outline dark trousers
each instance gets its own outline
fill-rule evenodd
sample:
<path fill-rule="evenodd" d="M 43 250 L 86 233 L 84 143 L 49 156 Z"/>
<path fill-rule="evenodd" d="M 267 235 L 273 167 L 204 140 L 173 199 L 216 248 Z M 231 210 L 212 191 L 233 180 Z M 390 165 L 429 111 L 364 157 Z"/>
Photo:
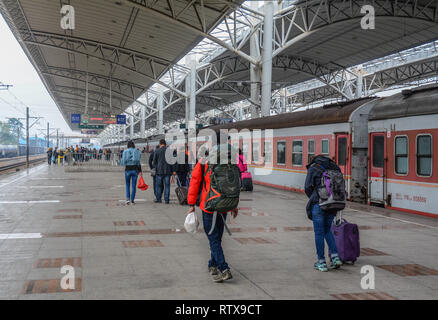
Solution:
<path fill-rule="evenodd" d="M 223 216 L 226 221 L 227 213 L 221 214 L 218 213 L 214 229 L 211 235 L 208 235 L 211 229 L 213 221 L 213 214 L 205 212 L 202 213 L 203 220 L 203 224 L 204 230 L 208 238 L 210 246 L 211 256 L 210 261 L 209 259 L 208 267 L 216 267 L 222 272 L 230 267 L 226 263 L 222 247 L 222 238 L 224 230 L 224 221 L 220 215 L 224 215 Z"/>
<path fill-rule="evenodd" d="M 186 172 L 182 172 L 184 173 L 177 173 L 178 179 L 180 183 L 179 183 L 180 185 L 178 186 L 183 186 L 187 187 L 188 186 L 187 183 L 187 177 L 188 173 Z"/>
<path fill-rule="evenodd" d="M 170 193 L 170 175 L 156 175 L 156 199 L 159 203 L 160 202 L 162 201 L 163 189 L 164 191 L 164 199 L 166 203 L 169 203 Z"/>
<path fill-rule="evenodd" d="M 157 191 L 156 186 L 156 177 L 154 174 L 153 179 L 153 190 L 155 198 L 157 199 L 157 194 L 156 189 Z"/>

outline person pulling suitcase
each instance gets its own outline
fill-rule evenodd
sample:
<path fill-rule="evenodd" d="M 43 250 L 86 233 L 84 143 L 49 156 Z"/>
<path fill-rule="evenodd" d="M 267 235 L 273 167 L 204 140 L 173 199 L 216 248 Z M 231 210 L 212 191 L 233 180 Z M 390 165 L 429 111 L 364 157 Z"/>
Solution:
<path fill-rule="evenodd" d="M 317 155 L 311 158 L 310 162 L 306 167 L 308 170 L 305 183 L 305 192 L 309 199 L 306 209 L 308 218 L 313 221 L 317 257 L 317 261 L 314 265 L 314 269 L 325 272 L 329 270 L 328 269 L 325 258 L 325 242 L 327 242 L 330 254 L 330 269 L 338 269 L 343 263 L 339 257 L 335 239 L 331 229 L 333 221 L 338 211 L 342 210 L 345 206 L 345 183 L 340 168 L 329 158 L 322 155 Z"/>

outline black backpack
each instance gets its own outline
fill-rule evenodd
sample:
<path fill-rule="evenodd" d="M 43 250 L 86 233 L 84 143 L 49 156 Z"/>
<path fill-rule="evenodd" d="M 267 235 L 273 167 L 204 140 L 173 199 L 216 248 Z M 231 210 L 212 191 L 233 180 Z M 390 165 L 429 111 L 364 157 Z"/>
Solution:
<path fill-rule="evenodd" d="M 340 169 L 325 169 L 322 165 L 314 164 L 315 168 L 319 168 L 319 171 L 322 171 L 321 179 L 319 187 L 318 186 L 319 204 L 320 208 L 325 211 L 336 212 L 344 209 L 346 204 L 346 200 L 345 181 L 342 173 Z"/>

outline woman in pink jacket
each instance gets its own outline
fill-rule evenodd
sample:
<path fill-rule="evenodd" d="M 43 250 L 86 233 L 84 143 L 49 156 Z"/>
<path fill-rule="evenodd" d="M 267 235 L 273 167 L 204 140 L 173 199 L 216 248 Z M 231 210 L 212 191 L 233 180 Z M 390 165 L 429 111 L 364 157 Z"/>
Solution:
<path fill-rule="evenodd" d="M 239 149 L 239 154 L 236 161 L 239 168 L 241 174 L 247 171 L 247 167 L 246 160 L 243 154 L 241 149 Z"/>

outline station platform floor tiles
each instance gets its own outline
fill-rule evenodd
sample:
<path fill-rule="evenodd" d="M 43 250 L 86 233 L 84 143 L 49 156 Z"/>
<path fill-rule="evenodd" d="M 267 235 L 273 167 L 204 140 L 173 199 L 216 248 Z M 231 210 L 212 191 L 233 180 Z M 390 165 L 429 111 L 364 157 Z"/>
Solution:
<path fill-rule="evenodd" d="M 438 220 L 353 204 L 343 212 L 348 221 L 359 225 L 362 253 L 356 264 L 327 272 L 320 272 L 313 269 L 316 257 L 312 224 L 305 215 L 305 195 L 255 185 L 254 193 L 242 192 L 239 217 L 228 222 L 233 235 L 224 234 L 223 242 L 224 251 L 234 277 L 231 281 L 218 284 L 213 283 L 207 271 L 209 248 L 207 238 L 202 230 L 195 234 L 186 233 L 183 226 L 187 207 L 178 205 L 173 185 L 171 192 L 171 204 L 154 204 L 152 187 L 145 191 L 137 191 L 137 205 L 124 206 L 124 177 L 122 172 L 88 172 L 67 173 L 60 167 L 41 165 L 27 171 L 0 177 L 0 299 L 434 299 L 438 299 Z M 74 267 L 75 289 L 63 290 L 59 281 L 65 276 L 60 270 L 65 264 Z M 362 289 L 361 281 L 364 276 L 360 271 L 364 265 L 372 266 L 375 272 L 375 289 Z M 145 172 L 146 183 L 152 185 L 151 177 Z"/>

